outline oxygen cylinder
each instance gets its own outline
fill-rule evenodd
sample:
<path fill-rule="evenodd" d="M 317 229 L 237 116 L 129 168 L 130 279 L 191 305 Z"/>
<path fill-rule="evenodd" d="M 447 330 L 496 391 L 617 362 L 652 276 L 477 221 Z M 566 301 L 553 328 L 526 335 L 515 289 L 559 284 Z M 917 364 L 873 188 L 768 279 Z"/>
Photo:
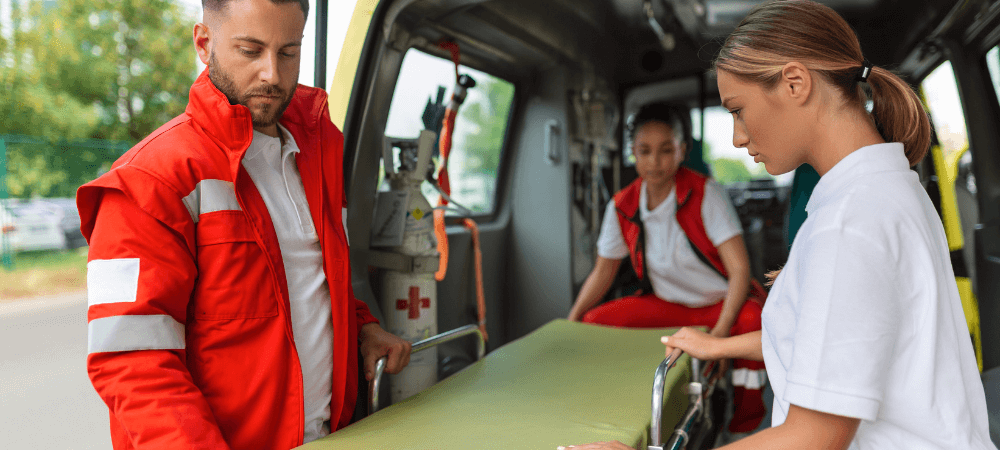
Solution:
<path fill-rule="evenodd" d="M 381 289 L 381 304 L 387 323 L 387 331 L 413 343 L 437 334 L 437 309 L 436 282 L 433 272 L 415 273 L 387 269 L 383 273 Z M 416 155 L 402 151 L 400 157 L 402 164 L 401 170 L 389 178 L 392 191 L 408 191 L 403 232 L 401 245 L 388 248 L 389 252 L 415 257 L 437 256 L 432 207 L 421 191 L 420 187 L 428 171 L 430 156 L 436 142 L 436 133 L 424 130 L 420 134 Z M 409 365 L 401 373 L 389 376 L 391 402 L 396 403 L 434 384 L 437 380 L 437 350 L 433 347 L 411 355 Z"/>

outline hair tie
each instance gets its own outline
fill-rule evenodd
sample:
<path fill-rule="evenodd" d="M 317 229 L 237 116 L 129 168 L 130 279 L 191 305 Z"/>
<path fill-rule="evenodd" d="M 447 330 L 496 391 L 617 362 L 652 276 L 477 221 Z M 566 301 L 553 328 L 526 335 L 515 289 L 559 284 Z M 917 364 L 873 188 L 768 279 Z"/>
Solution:
<path fill-rule="evenodd" d="M 862 66 L 859 74 L 856 79 L 857 82 L 867 82 L 870 75 L 874 66 L 866 59 L 865 59 Z"/>

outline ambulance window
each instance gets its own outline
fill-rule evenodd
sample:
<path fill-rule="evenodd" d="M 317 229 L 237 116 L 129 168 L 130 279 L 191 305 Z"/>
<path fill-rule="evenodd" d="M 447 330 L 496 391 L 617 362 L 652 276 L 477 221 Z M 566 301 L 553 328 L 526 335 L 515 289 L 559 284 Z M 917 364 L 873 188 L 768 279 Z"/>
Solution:
<path fill-rule="evenodd" d="M 471 211 L 475 215 L 488 215 L 494 211 L 499 167 L 514 95 L 514 87 L 512 83 L 477 70 L 460 65 L 459 73 L 471 76 L 477 85 L 470 89 L 457 117 L 448 167 L 451 195 L 455 202 Z M 386 135 L 395 138 L 416 138 L 425 127 L 425 112 L 430 111 L 429 106 L 438 102 L 440 89 L 443 88 L 442 107 L 448 105 L 455 82 L 455 65 L 449 60 L 433 56 L 415 49 L 410 49 L 405 56 L 393 96 L 386 128 Z M 432 205 L 438 205 L 439 194 L 427 183 L 423 183 L 422 190 Z M 440 128 L 440 118 L 428 123 Z M 439 168 L 441 158 L 434 156 Z M 450 209 L 448 214 L 457 214 Z"/>
<path fill-rule="evenodd" d="M 956 267 L 956 274 L 962 277 L 968 277 L 973 273 L 969 269 L 973 260 L 972 245 L 963 245 L 971 242 L 974 226 L 978 219 L 975 178 L 972 174 L 972 157 L 968 149 L 969 145 L 966 125 L 955 76 L 951 64 L 946 61 L 928 75 L 921 84 L 920 90 L 929 112 L 936 139 L 932 144 L 931 153 L 935 167 L 940 195 L 932 195 L 942 217 L 950 248 L 954 249 L 965 248 L 964 264 Z"/>
<path fill-rule="evenodd" d="M 921 92 L 925 100 L 937 138 L 946 162 L 951 162 L 958 158 L 962 152 L 968 148 L 968 137 L 965 119 L 958 91 L 957 83 L 951 63 L 946 61 L 929 74 L 921 84 Z"/>
<path fill-rule="evenodd" d="M 995 92 L 1000 101 L 1000 46 L 998 46 L 993 48 L 987 53 L 986 58 L 987 65 Z"/>
<path fill-rule="evenodd" d="M 790 186 L 792 181 L 792 173 L 775 176 L 768 174 L 763 164 L 755 162 L 746 149 L 733 147 L 733 119 L 731 114 L 724 108 L 720 106 L 707 107 L 704 112 L 705 122 L 705 138 L 701 137 L 701 109 L 692 109 L 692 134 L 696 143 L 701 142 L 703 159 L 711 172 L 711 176 L 723 185 L 729 185 L 757 180 L 773 180 L 777 186 Z"/>

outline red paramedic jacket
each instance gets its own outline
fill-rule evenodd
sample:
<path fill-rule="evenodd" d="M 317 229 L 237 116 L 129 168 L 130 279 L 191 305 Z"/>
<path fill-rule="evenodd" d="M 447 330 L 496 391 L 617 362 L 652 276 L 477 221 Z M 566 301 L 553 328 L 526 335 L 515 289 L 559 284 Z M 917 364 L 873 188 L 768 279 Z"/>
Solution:
<path fill-rule="evenodd" d="M 292 334 L 287 283 L 277 239 L 266 205 L 241 162 L 252 139 L 252 121 L 247 107 L 230 105 L 204 71 L 192 86 L 186 112 L 165 124 L 121 157 L 108 173 L 80 188 L 77 197 L 83 232 L 91 246 L 88 265 L 88 370 L 93 386 L 109 408 L 114 449 L 176 448 L 181 449 L 287 449 L 303 444 L 304 419 L 302 373 Z M 350 282 L 349 250 L 341 215 L 346 199 L 343 189 L 343 135 L 330 121 L 326 93 L 300 84 L 281 120 L 302 151 L 295 157 L 323 254 L 324 269 L 331 294 L 333 341 L 331 429 L 348 425 L 357 397 L 359 327 L 376 321 L 365 304 L 354 297 Z"/>
<path fill-rule="evenodd" d="M 707 235 L 702 216 L 702 204 L 705 192 L 705 187 L 708 177 L 681 166 L 675 176 L 675 185 L 677 204 L 676 217 L 696 255 L 711 268 L 728 280 L 728 276 L 718 251 Z M 652 294 L 651 286 L 645 276 L 645 265 L 644 231 L 639 210 L 642 178 L 638 178 L 614 196 L 619 223 L 624 238 L 629 249 L 632 265 L 638 277 Z M 762 305 L 767 295 L 760 283 L 752 279 L 748 297 Z"/>

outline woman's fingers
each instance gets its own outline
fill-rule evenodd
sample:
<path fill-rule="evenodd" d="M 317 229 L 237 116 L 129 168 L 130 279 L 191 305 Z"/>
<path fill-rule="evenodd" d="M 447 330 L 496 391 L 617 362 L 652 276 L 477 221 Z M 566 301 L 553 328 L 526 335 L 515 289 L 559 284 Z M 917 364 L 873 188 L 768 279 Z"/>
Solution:
<path fill-rule="evenodd" d="M 661 337 L 661 341 L 666 347 L 665 355 L 669 355 L 673 350 L 678 348 L 698 359 L 717 359 L 717 347 L 719 339 L 701 331 L 685 327 L 680 330 L 672 336 L 665 336 Z"/>

